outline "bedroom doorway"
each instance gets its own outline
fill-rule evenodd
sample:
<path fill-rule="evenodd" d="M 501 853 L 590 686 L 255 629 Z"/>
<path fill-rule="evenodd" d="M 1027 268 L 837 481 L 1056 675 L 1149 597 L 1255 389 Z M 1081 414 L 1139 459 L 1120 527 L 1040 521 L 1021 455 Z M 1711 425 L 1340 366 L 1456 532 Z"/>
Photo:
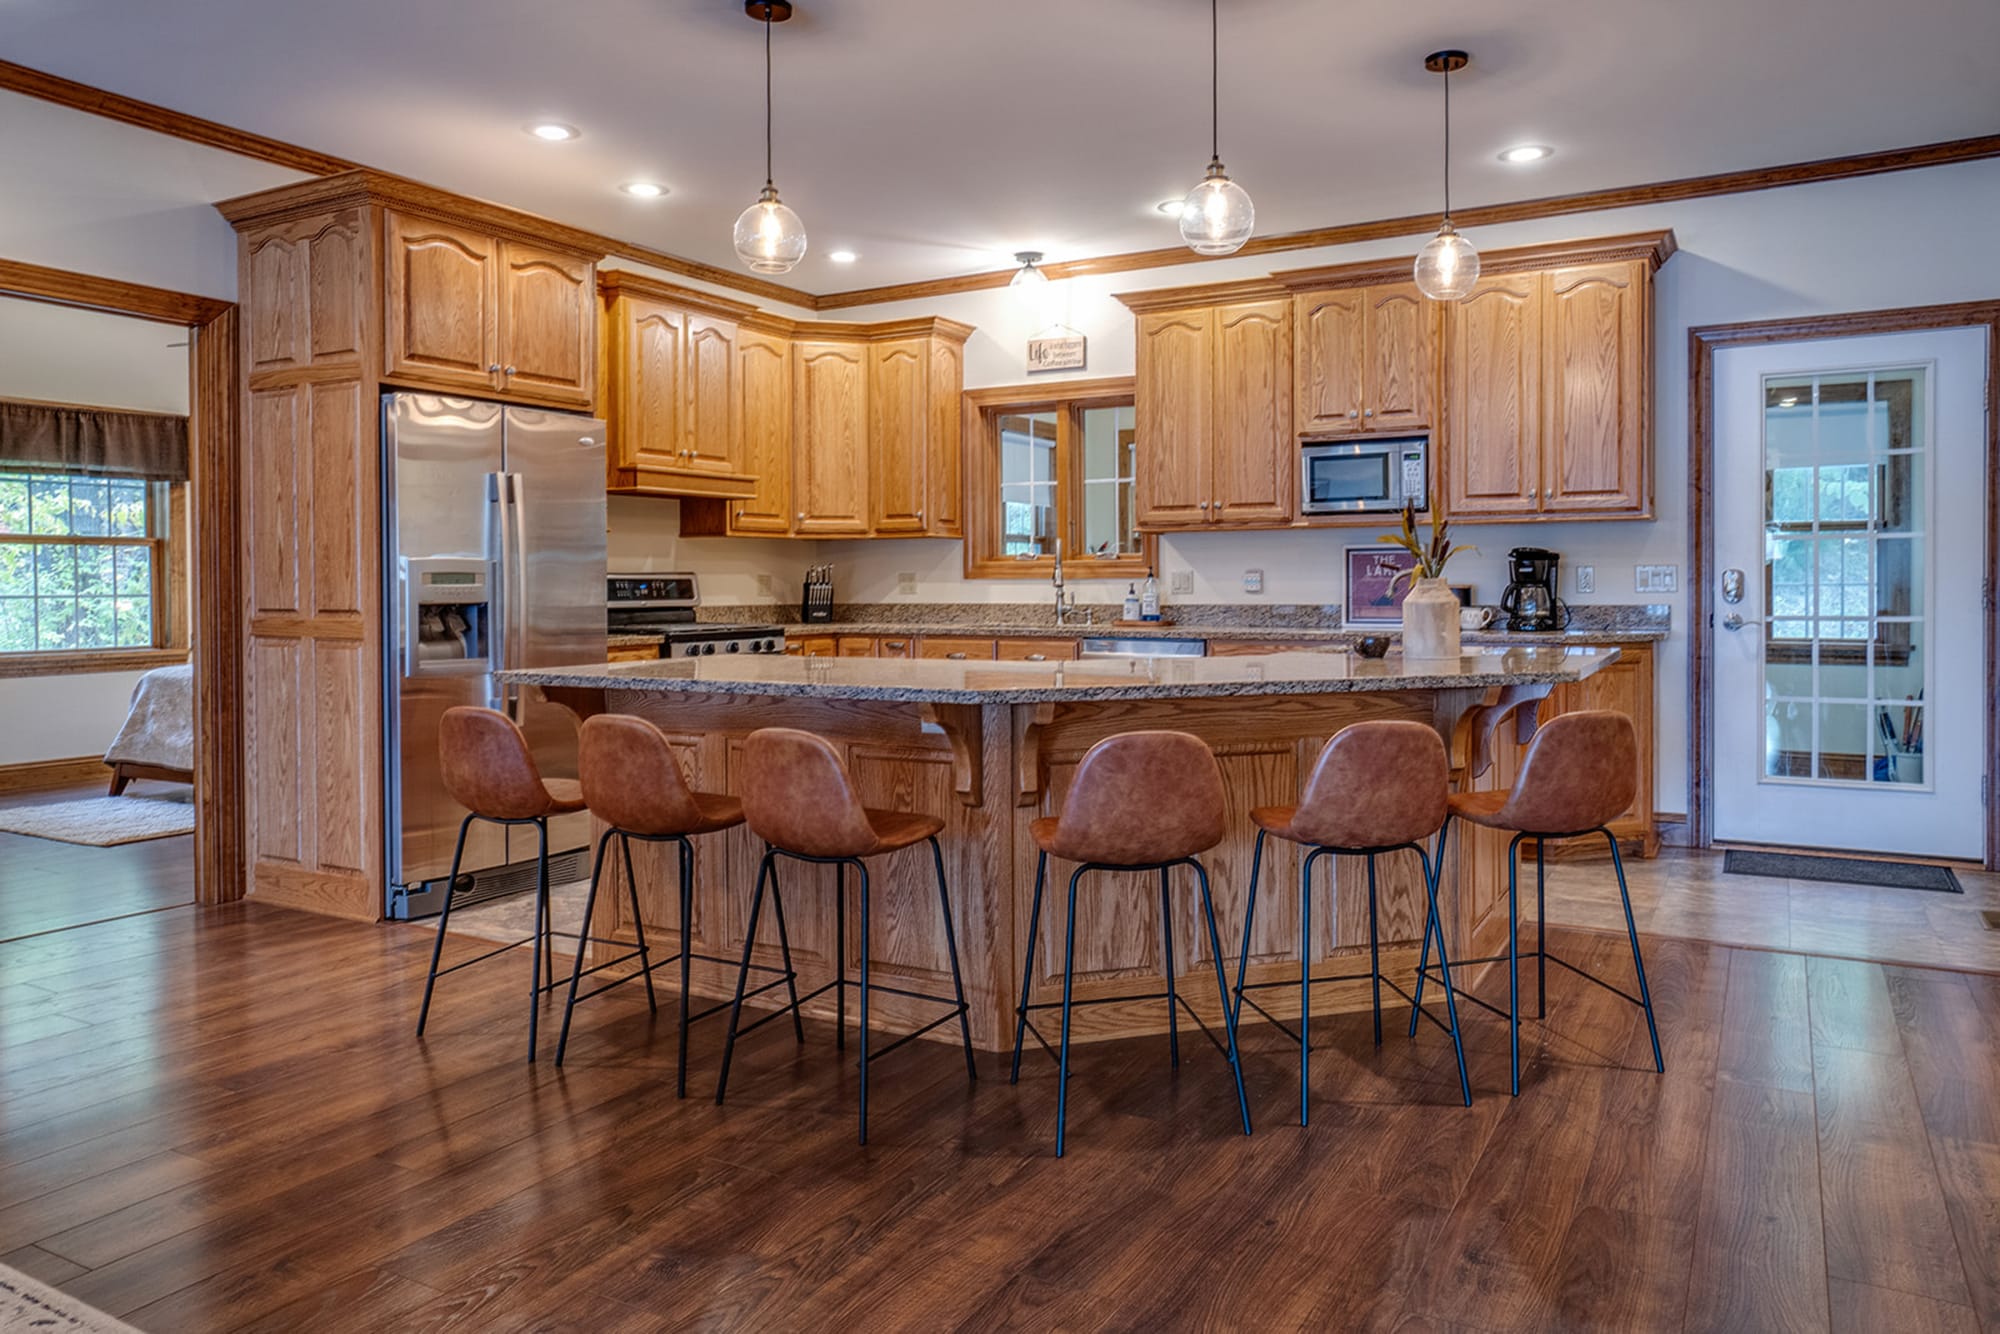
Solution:
<path fill-rule="evenodd" d="M 240 721 L 235 715 L 241 634 L 234 608 L 236 326 L 231 304 L 0 260 L 0 713 L 9 724 L 0 731 L 0 942 L 121 917 L 241 898 Z"/>

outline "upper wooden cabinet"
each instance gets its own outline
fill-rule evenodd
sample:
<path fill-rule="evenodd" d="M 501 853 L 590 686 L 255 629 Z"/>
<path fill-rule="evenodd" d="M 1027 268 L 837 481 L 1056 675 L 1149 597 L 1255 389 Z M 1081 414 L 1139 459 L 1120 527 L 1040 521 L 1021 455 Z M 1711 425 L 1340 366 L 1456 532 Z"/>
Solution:
<path fill-rule="evenodd" d="M 1437 305 L 1423 297 L 1412 282 L 1301 292 L 1293 298 L 1295 416 L 1299 433 L 1323 435 L 1357 432 L 1419 430 L 1434 423 Z"/>
<path fill-rule="evenodd" d="M 800 339 L 793 347 L 794 533 L 807 536 L 861 536 L 869 532 L 868 403 L 868 345 L 844 340 Z"/>
<path fill-rule="evenodd" d="M 1447 378 L 1448 459 L 1445 466 L 1448 511 L 1454 515 L 1513 516 L 1536 513 L 1539 503 L 1541 320 L 1540 275 L 1531 272 L 1486 277 L 1448 313 L 1445 356 L 1451 371 Z"/>
<path fill-rule="evenodd" d="M 785 535 L 791 531 L 793 465 L 791 375 L 791 343 L 783 334 L 743 326 L 739 331 L 735 349 L 737 406 L 743 469 L 753 478 L 751 495 L 728 504 L 726 531 L 733 535 Z"/>
<path fill-rule="evenodd" d="M 749 497 L 756 482 L 745 470 L 738 317 L 752 310 L 624 273 L 610 272 L 601 283 L 606 361 L 604 407 L 609 433 L 607 464 L 611 489 L 638 494 Z"/>
<path fill-rule="evenodd" d="M 971 329 L 939 320 L 921 321 L 920 330 L 900 337 L 893 328 L 875 335 L 868 348 L 869 483 L 871 527 L 876 535 L 962 536 L 961 426 L 962 346 Z"/>
<path fill-rule="evenodd" d="M 1221 525 L 1247 527 L 1283 525 L 1291 519 L 1297 446 L 1292 427 L 1292 331 L 1290 302 L 1274 290 L 1266 299 L 1155 307 L 1144 297 L 1122 299 L 1139 310 L 1136 359 L 1137 501 L 1139 523 L 1146 528 L 1184 528 Z"/>
<path fill-rule="evenodd" d="M 400 384 L 505 397 L 559 406 L 589 408 L 595 392 L 594 256 L 503 236 L 479 226 L 391 209 L 384 209 L 384 376 Z"/>

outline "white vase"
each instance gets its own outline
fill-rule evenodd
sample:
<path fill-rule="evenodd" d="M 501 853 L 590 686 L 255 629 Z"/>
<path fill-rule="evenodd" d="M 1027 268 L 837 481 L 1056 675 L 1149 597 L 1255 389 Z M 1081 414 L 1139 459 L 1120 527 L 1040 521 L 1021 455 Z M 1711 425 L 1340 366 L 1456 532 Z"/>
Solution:
<path fill-rule="evenodd" d="M 1418 578 L 1402 604 L 1404 656 L 1406 660 L 1457 659 L 1461 651 L 1460 605 L 1445 578 Z"/>

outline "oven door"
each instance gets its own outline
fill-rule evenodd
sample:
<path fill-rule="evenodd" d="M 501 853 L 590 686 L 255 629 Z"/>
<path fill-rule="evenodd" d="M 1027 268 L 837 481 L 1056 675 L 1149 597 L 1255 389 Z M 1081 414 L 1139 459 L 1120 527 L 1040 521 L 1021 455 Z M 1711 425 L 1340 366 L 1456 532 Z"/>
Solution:
<path fill-rule="evenodd" d="M 1397 452 L 1379 442 L 1357 442 L 1337 444 L 1309 444 L 1302 449 L 1301 508 L 1304 513 L 1334 513 L 1396 510 L 1400 505 Z"/>

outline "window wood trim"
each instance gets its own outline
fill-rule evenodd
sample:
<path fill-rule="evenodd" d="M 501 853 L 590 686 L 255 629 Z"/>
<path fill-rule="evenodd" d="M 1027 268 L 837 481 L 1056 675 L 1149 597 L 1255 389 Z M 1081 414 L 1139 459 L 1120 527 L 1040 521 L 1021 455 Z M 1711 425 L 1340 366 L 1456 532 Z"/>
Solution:
<path fill-rule="evenodd" d="M 188 579 L 189 521 L 188 482 L 148 481 L 146 536 L 128 537 L 84 534 L 37 534 L 0 531 L 0 542 L 31 545 L 120 546 L 146 549 L 150 568 L 152 643 L 146 646 L 129 645 L 94 649 L 61 649 L 0 653 L 0 679 L 63 673 L 125 670 L 141 666 L 176 665 L 189 659 L 191 608 Z"/>
<path fill-rule="evenodd" d="M 1157 567 L 1157 535 L 1142 532 L 1139 553 L 1100 561 L 1082 554 L 1081 521 L 1082 460 L 1073 439 L 1079 414 L 1086 409 L 1134 404 L 1137 384 L 1132 376 L 995 387 L 966 391 L 963 395 L 966 500 L 964 556 L 964 577 L 1045 581 L 1053 575 L 1054 560 L 1050 555 L 1026 560 L 1000 555 L 1002 535 L 998 502 L 1001 472 L 998 435 L 988 425 L 998 413 L 1052 411 L 1060 413 L 1056 460 L 1059 519 L 1066 554 L 1065 574 L 1078 579 L 1134 579 Z"/>
<path fill-rule="evenodd" d="M 187 648 L 112 648 L 105 649 L 32 651 L 0 654 L 0 679 L 10 679 L 142 670 L 187 663 L 190 655 Z"/>

